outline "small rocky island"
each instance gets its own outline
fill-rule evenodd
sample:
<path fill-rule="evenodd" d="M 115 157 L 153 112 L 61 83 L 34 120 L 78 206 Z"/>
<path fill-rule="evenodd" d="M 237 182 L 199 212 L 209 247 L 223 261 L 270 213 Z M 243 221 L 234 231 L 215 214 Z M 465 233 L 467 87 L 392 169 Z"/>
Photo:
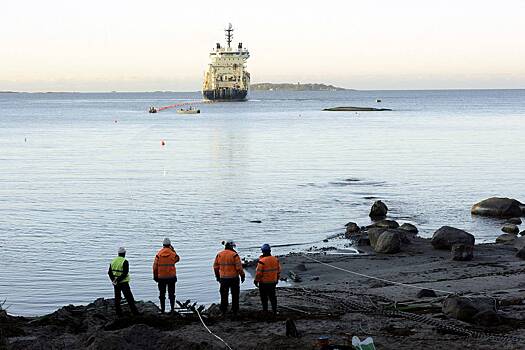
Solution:
<path fill-rule="evenodd" d="M 348 89 L 320 83 L 308 83 L 304 84 L 298 83 L 295 84 L 291 83 L 257 83 L 250 86 L 252 90 L 259 91 L 348 91 L 352 89 Z"/>

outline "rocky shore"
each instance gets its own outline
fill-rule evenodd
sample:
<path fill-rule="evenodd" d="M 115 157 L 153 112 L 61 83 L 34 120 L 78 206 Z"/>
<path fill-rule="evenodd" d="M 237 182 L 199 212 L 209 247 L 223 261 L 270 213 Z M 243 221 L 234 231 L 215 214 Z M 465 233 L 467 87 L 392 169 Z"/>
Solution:
<path fill-rule="evenodd" d="M 0 310 L 0 349 L 227 349 L 226 345 L 205 329 L 194 309 L 200 310 L 203 320 L 212 332 L 220 337 L 233 349 L 316 349 L 319 337 L 326 336 L 332 345 L 329 349 L 350 349 L 351 336 L 372 337 L 378 349 L 525 349 L 525 255 L 519 255 L 525 244 L 515 229 L 505 229 L 503 234 L 515 236 L 497 243 L 475 245 L 475 235 L 447 225 L 437 229 L 431 239 L 417 237 L 417 227 L 410 223 L 399 223 L 388 218 L 388 209 L 385 203 L 378 201 L 371 208 L 372 225 L 364 226 L 351 222 L 346 225 L 345 239 L 352 240 L 361 254 L 331 254 L 331 250 L 292 254 L 280 257 L 284 276 L 292 285 L 278 289 L 280 311 L 276 318 L 271 318 L 260 311 L 258 291 L 252 290 L 243 293 L 239 318 L 222 318 L 215 304 L 205 309 L 189 303 L 182 305 L 191 310 L 186 314 L 159 315 L 157 306 L 150 302 L 139 302 L 138 307 L 144 314 L 134 317 L 127 313 L 122 319 L 115 316 L 112 300 L 100 299 L 86 306 L 66 306 L 51 314 L 36 318 L 14 317 Z M 510 215 L 504 214 L 510 225 L 520 226 L 524 211 L 521 202 L 506 199 L 493 199 L 473 205 L 472 213 L 482 207 L 482 214 L 502 217 L 501 203 L 511 203 Z M 253 262 L 246 265 L 247 270 L 253 270 Z"/>

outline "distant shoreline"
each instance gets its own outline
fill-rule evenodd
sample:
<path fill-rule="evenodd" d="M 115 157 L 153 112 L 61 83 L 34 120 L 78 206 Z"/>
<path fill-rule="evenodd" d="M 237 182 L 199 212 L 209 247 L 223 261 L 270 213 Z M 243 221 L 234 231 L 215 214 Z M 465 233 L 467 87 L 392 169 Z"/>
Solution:
<path fill-rule="evenodd" d="M 320 83 L 308 83 L 304 84 L 298 83 L 258 83 L 250 85 L 251 89 L 255 91 L 350 91 L 353 89 L 348 89 L 331 85 Z"/>

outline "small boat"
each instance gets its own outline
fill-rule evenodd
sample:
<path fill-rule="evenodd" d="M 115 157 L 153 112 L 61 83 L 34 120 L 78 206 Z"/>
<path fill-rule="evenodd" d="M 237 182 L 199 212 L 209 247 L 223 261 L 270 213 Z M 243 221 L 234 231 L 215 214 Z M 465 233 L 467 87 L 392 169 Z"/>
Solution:
<path fill-rule="evenodd" d="M 149 113 L 156 113 L 159 111 L 153 106 L 149 108 Z"/>
<path fill-rule="evenodd" d="M 190 107 L 186 109 L 180 109 L 176 111 L 176 113 L 181 114 L 198 114 L 200 113 L 200 109 L 197 109 L 193 107 Z"/>

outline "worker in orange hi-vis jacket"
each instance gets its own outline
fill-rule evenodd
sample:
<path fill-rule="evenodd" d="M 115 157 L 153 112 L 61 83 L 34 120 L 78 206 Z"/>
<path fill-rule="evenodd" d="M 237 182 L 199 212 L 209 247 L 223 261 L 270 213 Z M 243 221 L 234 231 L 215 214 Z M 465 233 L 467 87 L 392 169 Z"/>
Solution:
<path fill-rule="evenodd" d="M 175 285 L 177 281 L 176 267 L 175 264 L 180 261 L 180 258 L 171 244 L 171 240 L 168 238 L 163 239 L 163 247 L 157 253 L 154 260 L 153 269 L 153 278 L 158 284 L 159 294 L 159 298 L 161 309 L 161 313 L 165 313 L 165 301 L 166 287 L 168 290 L 168 295 L 172 314 L 175 307 Z"/>
<path fill-rule="evenodd" d="M 225 245 L 224 250 L 220 251 L 217 255 L 214 262 L 213 267 L 216 279 L 220 284 L 220 292 L 221 300 L 220 309 L 224 316 L 228 308 L 228 296 L 231 289 L 232 301 L 232 312 L 235 317 L 238 314 L 239 308 L 240 283 L 243 283 L 245 279 L 245 275 L 239 255 L 235 250 L 236 245 L 232 240 L 228 240 L 222 243 Z"/>
<path fill-rule="evenodd" d="M 271 248 L 269 244 L 264 244 L 261 248 L 262 254 L 259 258 L 256 269 L 256 273 L 254 283 L 259 289 L 262 306 L 264 312 L 268 312 L 268 299 L 270 300 L 273 314 L 277 314 L 277 308 L 276 287 L 280 278 L 281 268 L 279 260 L 277 257 L 271 255 Z"/>

